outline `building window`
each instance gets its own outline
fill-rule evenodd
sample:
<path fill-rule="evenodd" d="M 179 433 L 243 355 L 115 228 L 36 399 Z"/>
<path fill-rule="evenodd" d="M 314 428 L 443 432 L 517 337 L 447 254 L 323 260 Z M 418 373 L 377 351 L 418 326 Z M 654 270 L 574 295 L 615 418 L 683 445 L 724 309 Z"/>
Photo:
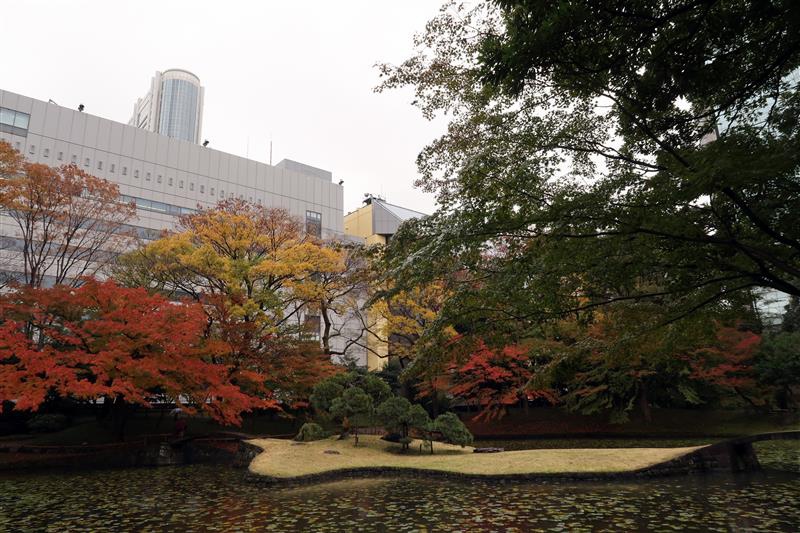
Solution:
<path fill-rule="evenodd" d="M 262 204 L 262 199 L 260 198 L 257 199 L 257 203 L 260 207 Z"/>
<path fill-rule="evenodd" d="M 122 176 L 127 175 L 127 168 L 128 167 L 124 166 L 122 168 Z"/>
<path fill-rule="evenodd" d="M 21 148 L 21 144 L 18 140 L 15 144 L 15 149 L 19 152 Z"/>
<path fill-rule="evenodd" d="M 322 230 L 321 213 L 312 211 L 306 211 L 306 233 L 315 237 L 321 238 Z"/>
<path fill-rule="evenodd" d="M 85 165 L 87 167 L 91 166 L 90 165 L 90 158 L 85 158 L 84 166 Z"/>
<path fill-rule="evenodd" d="M 178 187 L 182 189 L 184 188 L 184 182 L 183 180 L 179 180 L 179 182 Z"/>
<path fill-rule="evenodd" d="M 234 197 L 234 193 L 229 193 L 228 197 L 229 199 L 233 199 Z"/>
<path fill-rule="evenodd" d="M 140 170 L 136 169 L 134 171 L 134 178 L 139 178 L 139 171 Z"/>
<path fill-rule="evenodd" d="M 157 175 L 157 183 L 161 184 L 162 182 L 162 175 L 158 174 L 160 175 Z"/>
<path fill-rule="evenodd" d="M 31 154 L 35 154 L 36 149 L 35 145 L 31 144 L 29 148 L 29 153 Z"/>
<path fill-rule="evenodd" d="M 27 135 L 30 116 L 29 114 L 17 111 L 7 108 L 0 107 L 0 132 L 10 133 L 11 134 L 26 137 Z"/>
<path fill-rule="evenodd" d="M 215 194 L 215 189 L 216 188 L 212 187 L 210 189 L 210 195 L 214 196 Z"/>
<path fill-rule="evenodd" d="M 77 162 L 77 157 L 74 153 L 71 158 L 71 162 L 72 164 L 76 164 Z"/>
<path fill-rule="evenodd" d="M 113 162 L 110 166 L 110 170 L 108 170 L 112 173 L 116 172 L 115 171 L 115 165 Z"/>
<path fill-rule="evenodd" d="M 168 184 L 169 186 L 173 186 L 173 179 L 174 178 L 170 177 L 168 179 Z"/>
<path fill-rule="evenodd" d="M 98 170 L 102 170 L 103 168 L 103 163 L 102 161 L 98 161 L 98 165 L 97 168 Z"/>
<path fill-rule="evenodd" d="M 63 161 L 63 152 L 59 151 L 57 156 L 57 160 L 61 161 L 62 159 Z"/>
<path fill-rule="evenodd" d="M 43 152 L 44 157 L 49 157 L 49 152 L 50 154 L 49 148 L 45 148 Z"/>
<path fill-rule="evenodd" d="M 189 184 L 189 189 L 190 191 L 194 191 L 194 184 L 195 183 L 191 182 Z"/>
<path fill-rule="evenodd" d="M 199 191 L 201 194 L 204 193 L 204 186 L 202 183 L 199 187 Z"/>
<path fill-rule="evenodd" d="M 151 179 L 151 173 L 149 172 L 146 173 L 146 177 L 145 179 L 146 181 L 150 181 Z"/>
<path fill-rule="evenodd" d="M 225 197 L 225 193 L 224 190 L 220 190 L 220 197 L 223 198 Z"/>
<path fill-rule="evenodd" d="M 239 194 L 238 198 L 239 200 L 243 200 L 244 199 L 243 194 Z"/>

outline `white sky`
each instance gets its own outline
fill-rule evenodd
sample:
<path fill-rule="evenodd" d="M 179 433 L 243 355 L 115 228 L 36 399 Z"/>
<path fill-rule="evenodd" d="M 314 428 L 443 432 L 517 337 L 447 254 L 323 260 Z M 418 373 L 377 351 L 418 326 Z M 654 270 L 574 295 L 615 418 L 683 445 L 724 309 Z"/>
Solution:
<path fill-rule="evenodd" d="M 334 180 L 344 179 L 344 212 L 358 208 L 365 192 L 384 195 L 390 202 L 428 213 L 434 208 L 434 198 L 412 187 L 417 174 L 415 159 L 421 148 L 444 130 L 444 122 L 427 122 L 411 104 L 411 90 L 373 93 L 379 79 L 375 62 L 398 63 L 412 54 L 412 38 L 438 10 L 441 0 L 237 1 L 84 1 L 27 0 L 3 2 L 0 11 L 0 34 L 5 45 L 0 68 L 0 88 L 69 107 L 83 103 L 88 113 L 127 123 L 136 99 L 146 94 L 154 71 L 181 67 L 197 74 L 205 88 L 203 135 L 215 149 L 268 162 L 269 138 L 273 139 L 273 162 L 288 158 L 333 171 Z"/>

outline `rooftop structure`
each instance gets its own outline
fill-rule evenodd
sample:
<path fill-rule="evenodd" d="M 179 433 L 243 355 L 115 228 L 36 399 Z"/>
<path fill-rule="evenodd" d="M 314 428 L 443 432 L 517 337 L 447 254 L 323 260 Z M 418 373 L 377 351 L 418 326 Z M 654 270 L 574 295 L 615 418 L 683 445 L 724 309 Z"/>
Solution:
<path fill-rule="evenodd" d="M 138 99 L 134 107 L 133 115 L 127 124 L 152 132 L 198 144 L 201 140 L 204 89 L 201 85 L 199 78 L 191 72 L 180 69 L 171 69 L 163 72 L 157 71 L 151 81 L 150 89 L 146 95 Z"/>

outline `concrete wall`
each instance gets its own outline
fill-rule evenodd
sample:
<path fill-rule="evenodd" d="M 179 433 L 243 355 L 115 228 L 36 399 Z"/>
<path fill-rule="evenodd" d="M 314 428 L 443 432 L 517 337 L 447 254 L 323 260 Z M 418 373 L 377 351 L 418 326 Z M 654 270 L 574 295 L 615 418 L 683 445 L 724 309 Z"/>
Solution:
<path fill-rule="evenodd" d="M 302 165 L 292 169 L 281 168 L 157 134 L 123 124 L 6 91 L 0 90 L 0 106 L 30 114 L 30 122 L 26 137 L 0 131 L 0 138 L 9 142 L 30 161 L 56 166 L 73 162 L 92 174 L 117 183 L 122 194 L 191 209 L 212 206 L 223 197 L 240 197 L 266 206 L 286 209 L 293 215 L 303 219 L 307 210 L 322 213 L 323 238 L 335 238 L 343 236 L 343 188 L 331 180 L 326 181 L 320 178 L 319 172 L 301 173 Z M 175 216 L 141 209 L 138 213 L 140 226 L 159 230 L 174 226 Z"/>

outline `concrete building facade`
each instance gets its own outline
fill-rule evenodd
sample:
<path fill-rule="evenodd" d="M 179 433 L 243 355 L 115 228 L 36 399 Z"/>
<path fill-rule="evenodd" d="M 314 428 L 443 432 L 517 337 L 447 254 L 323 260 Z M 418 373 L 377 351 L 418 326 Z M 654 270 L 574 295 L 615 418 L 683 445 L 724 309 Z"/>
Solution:
<path fill-rule="evenodd" d="M 171 69 L 163 72 L 157 71 L 151 81 L 151 85 L 147 94 L 137 100 L 129 125 L 172 138 L 184 140 L 198 145 L 201 141 L 204 89 L 198 77 L 189 71 L 178 69 Z"/>
<path fill-rule="evenodd" d="M 314 223 L 321 238 L 339 238 L 343 236 L 343 188 L 333 181 L 331 172 L 285 159 L 274 166 L 169 137 L 0 89 L 0 139 L 7 141 L 30 161 L 55 166 L 74 163 L 87 172 L 117 184 L 124 199 L 136 203 L 140 236 L 153 239 L 161 230 L 173 228 L 177 215 L 191 212 L 199 207 L 211 207 L 224 198 L 239 198 L 267 207 L 283 208 L 307 224 Z M 5 235 L 13 229 L 1 222 L 0 233 Z"/>

